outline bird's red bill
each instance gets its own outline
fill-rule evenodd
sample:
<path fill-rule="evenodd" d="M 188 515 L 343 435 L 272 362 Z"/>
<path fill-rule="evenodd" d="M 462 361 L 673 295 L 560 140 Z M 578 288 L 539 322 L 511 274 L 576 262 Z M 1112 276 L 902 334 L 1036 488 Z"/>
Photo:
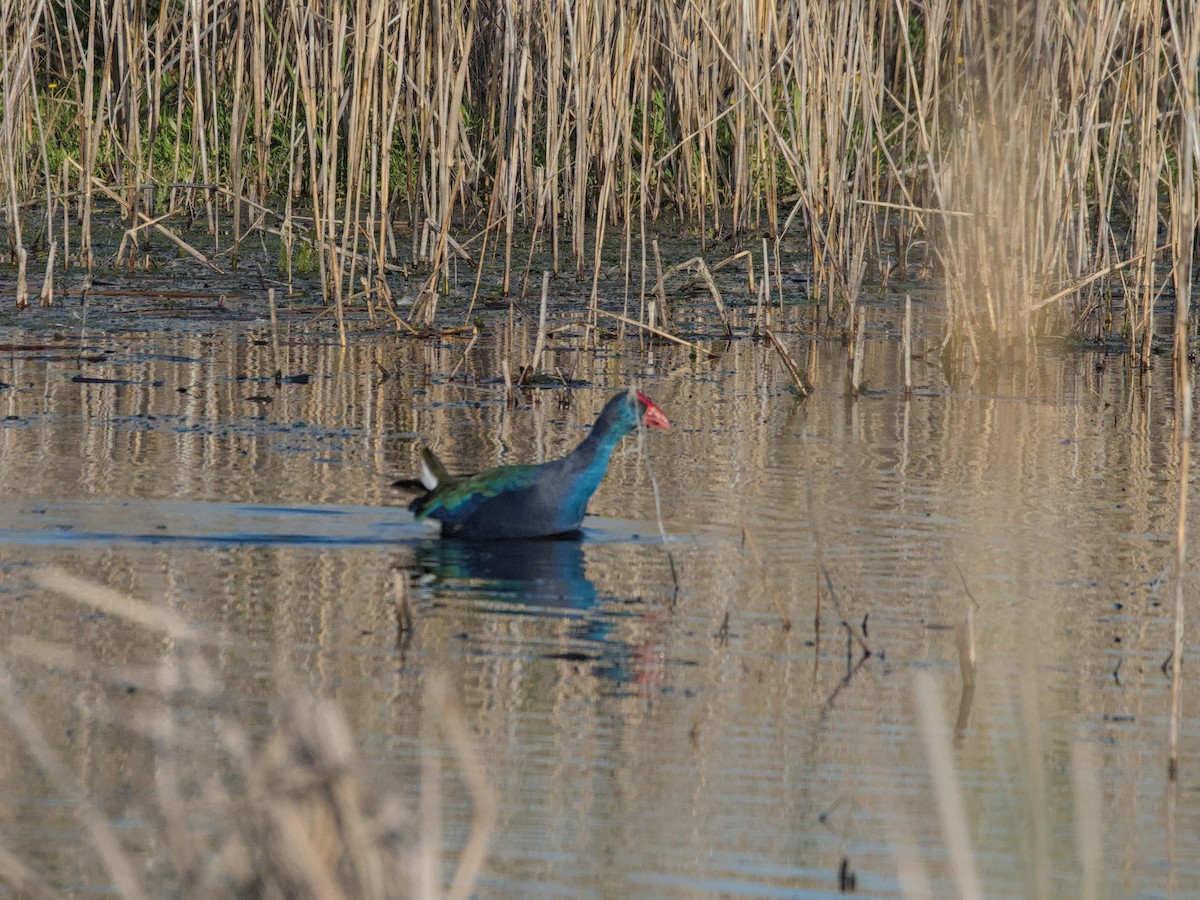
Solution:
<path fill-rule="evenodd" d="M 637 394 L 639 400 L 645 407 L 643 422 L 645 426 L 667 430 L 671 428 L 671 422 L 659 407 L 648 397 L 643 393 L 639 391 Z"/>

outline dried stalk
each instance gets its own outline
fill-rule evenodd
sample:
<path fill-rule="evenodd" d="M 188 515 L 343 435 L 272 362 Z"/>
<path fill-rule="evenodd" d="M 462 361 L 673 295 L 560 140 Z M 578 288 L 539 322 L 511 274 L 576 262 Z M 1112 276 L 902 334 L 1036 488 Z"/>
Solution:
<path fill-rule="evenodd" d="M 775 241 L 776 260 L 763 262 L 783 303 L 781 237 L 800 220 L 808 243 L 809 297 L 837 317 L 855 308 L 869 264 L 896 248 L 901 273 L 911 245 L 922 243 L 944 277 L 948 349 L 969 356 L 1030 349 L 1038 326 L 1067 328 L 1083 313 L 1110 315 L 1094 298 L 1124 261 L 1136 264 L 1138 287 L 1117 315 L 1139 364 L 1146 364 L 1154 339 L 1154 305 L 1163 285 L 1157 236 L 1171 212 L 1163 194 L 1190 146 L 1177 118 L 1194 107 L 1189 51 L 1192 10 L 1184 4 L 1090 0 L 1060 16 L 978 0 L 853 0 L 840 4 L 616 3 L 426 4 L 333 0 L 318 12 L 297 0 L 65 6 L 34 0 L 1 8 L 0 202 L 10 259 L 59 241 L 58 263 L 95 266 L 93 230 L 115 214 L 127 220 L 125 252 L 152 226 L 200 263 L 216 267 L 224 252 L 236 267 L 252 232 L 280 232 L 279 263 L 291 284 L 296 253 L 310 253 L 344 341 L 347 304 L 389 305 L 388 271 L 429 266 L 417 320 L 427 327 L 451 281 L 451 257 L 469 258 L 458 231 L 484 221 L 477 273 L 503 232 L 503 293 L 511 290 L 515 234 L 525 227 L 534 243 L 548 239 L 551 271 L 561 271 L 560 243 L 580 279 L 591 273 L 590 309 L 597 305 L 601 275 L 619 264 L 627 287 L 640 276 L 643 310 L 651 260 L 648 231 L 666 214 L 692 227 L 703 253 L 715 237 L 741 242 L 756 228 Z M 65 147 L 76 189 L 52 177 L 52 158 Z M 659 277 L 657 311 L 664 331 L 677 327 Z M 698 266 L 723 327 L 730 328 L 721 293 Z M 197 216 L 207 229 L 206 244 L 185 236 Z M 50 215 L 71 201 L 77 229 Z M 186 224 L 166 227 L 159 203 Z M 614 228 L 623 232 L 620 258 L 612 257 Z M 42 229 L 29 247 L 29 220 Z"/>

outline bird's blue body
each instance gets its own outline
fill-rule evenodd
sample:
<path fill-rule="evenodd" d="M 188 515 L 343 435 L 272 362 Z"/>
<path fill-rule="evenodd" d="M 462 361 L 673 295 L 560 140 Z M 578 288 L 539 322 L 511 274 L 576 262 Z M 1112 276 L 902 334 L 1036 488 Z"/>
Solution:
<path fill-rule="evenodd" d="M 559 459 L 538 465 L 509 465 L 496 467 L 471 476 L 457 478 L 448 475 L 436 457 L 426 449 L 423 454 L 423 482 L 427 491 L 409 505 L 417 519 L 432 519 L 441 523 L 442 536 L 469 539 L 513 539 L 546 537 L 579 531 L 590 499 L 605 476 L 613 450 L 622 439 L 636 428 L 640 419 L 652 427 L 666 428 L 671 425 L 661 411 L 641 393 L 622 392 L 608 401 L 589 434 L 574 451 Z"/>

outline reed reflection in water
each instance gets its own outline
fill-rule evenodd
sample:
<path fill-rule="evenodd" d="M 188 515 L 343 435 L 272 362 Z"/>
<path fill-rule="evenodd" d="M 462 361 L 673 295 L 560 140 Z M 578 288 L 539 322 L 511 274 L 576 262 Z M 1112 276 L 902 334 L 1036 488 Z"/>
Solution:
<path fill-rule="evenodd" d="M 0 543 L 0 620 L 6 634 L 77 643 L 111 667 L 158 664 L 164 644 L 63 605 L 27 580 L 29 563 L 55 563 L 181 613 L 214 636 L 212 662 L 252 735 L 271 729 L 277 664 L 343 707 L 373 784 L 419 800 L 424 679 L 443 671 L 480 746 L 501 816 L 480 884 L 481 894 L 821 894 L 836 891 L 842 861 L 864 897 L 958 890 L 928 738 L 946 733 L 967 832 L 969 857 L 986 896 L 1071 895 L 1094 883 L 1122 896 L 1181 893 L 1200 875 L 1196 699 L 1185 691 L 1180 790 L 1171 795 L 1164 776 L 1170 616 L 1166 610 L 1177 460 L 1171 399 L 1117 364 L 1075 351 L 958 380 L 918 363 L 913 399 L 904 401 L 895 335 L 873 331 L 863 347 L 863 395 L 846 398 L 844 349 L 779 328 L 798 358 L 807 360 L 818 391 L 798 405 L 770 347 L 739 340 L 713 362 L 670 347 L 582 356 L 566 342 L 545 352 L 591 386 L 523 395 L 513 409 L 490 379 L 513 347 L 480 340 L 452 382 L 465 345 L 373 336 L 341 352 L 298 339 L 284 341 L 288 372 L 311 377 L 275 386 L 270 348 L 240 338 L 178 333 L 145 336 L 135 349 L 114 335 L 103 363 L 13 353 L 4 362 L 0 480 L 7 516 Z M 438 541 L 412 522 L 389 483 L 416 470 L 417 438 L 433 441 L 453 472 L 555 457 L 575 445 L 608 395 L 634 371 L 678 427 L 647 445 L 669 541 L 642 540 L 657 533 L 652 480 L 633 440 L 623 445 L 593 503 L 583 540 L 497 549 Z M 140 859 L 163 865 L 142 807 L 155 771 L 149 747 L 91 712 L 111 700 L 94 681 L 15 660 L 14 674 L 31 708 L 106 815 L 123 823 Z M 79 826 L 12 736 L 0 729 L 1 838 L 58 884 L 105 884 Z M 861 663 L 825 597 L 818 636 L 816 539 L 846 618 L 864 631 L 874 654 Z M 963 684 L 954 632 L 969 610 L 974 595 L 976 676 L 969 716 L 954 730 Z M 442 783 L 447 847 L 460 849 L 470 826 L 470 796 L 448 764 Z M 399 649 L 392 583 L 397 567 L 412 574 L 412 635 Z M 922 731 L 913 675 L 927 674 L 942 715 Z M 122 384 L 71 381 L 81 369 Z M 665 550 L 670 549 L 680 579 L 676 595 Z"/>

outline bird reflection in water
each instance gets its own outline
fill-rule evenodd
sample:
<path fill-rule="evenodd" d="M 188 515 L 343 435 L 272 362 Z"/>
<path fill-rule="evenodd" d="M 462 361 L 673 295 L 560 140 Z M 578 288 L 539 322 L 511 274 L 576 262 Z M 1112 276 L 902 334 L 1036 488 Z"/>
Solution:
<path fill-rule="evenodd" d="M 613 610 L 596 588 L 586 573 L 584 546 L 579 539 L 550 539 L 542 540 L 478 542 L 434 540 L 417 547 L 414 569 L 427 581 L 432 579 L 431 593 L 437 602 L 458 598 L 475 601 L 492 614 L 563 618 L 570 623 L 555 649 L 531 641 L 530 655 L 591 665 L 593 674 L 616 683 L 645 685 L 661 679 L 662 654 L 649 645 L 635 645 L 622 639 L 617 624 L 628 614 Z"/>

